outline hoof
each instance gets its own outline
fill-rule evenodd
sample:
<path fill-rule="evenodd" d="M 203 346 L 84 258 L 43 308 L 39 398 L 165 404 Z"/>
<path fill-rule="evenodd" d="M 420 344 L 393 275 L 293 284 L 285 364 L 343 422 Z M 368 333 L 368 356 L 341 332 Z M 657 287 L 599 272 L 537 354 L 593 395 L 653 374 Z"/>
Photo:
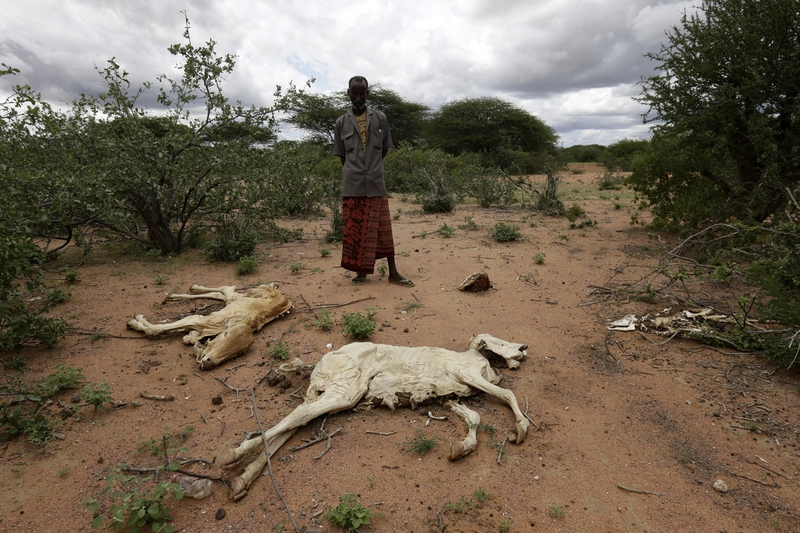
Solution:
<path fill-rule="evenodd" d="M 456 460 L 460 458 L 464 455 L 464 448 L 463 443 L 459 442 L 452 443 L 451 452 L 449 459 L 452 460 Z"/>
<path fill-rule="evenodd" d="M 237 476 L 231 483 L 231 499 L 235 502 L 241 500 L 247 493 L 245 482 L 241 479 L 243 478 Z"/>

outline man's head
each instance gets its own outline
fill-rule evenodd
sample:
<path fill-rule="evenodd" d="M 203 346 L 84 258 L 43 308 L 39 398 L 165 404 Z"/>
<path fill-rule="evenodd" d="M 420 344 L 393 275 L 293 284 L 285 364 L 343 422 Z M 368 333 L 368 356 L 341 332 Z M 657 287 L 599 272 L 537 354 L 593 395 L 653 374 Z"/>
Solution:
<path fill-rule="evenodd" d="M 366 107 L 366 99 L 369 93 L 368 88 L 368 80 L 362 76 L 354 76 L 349 80 L 347 93 L 353 106 L 354 110 L 360 113 Z"/>

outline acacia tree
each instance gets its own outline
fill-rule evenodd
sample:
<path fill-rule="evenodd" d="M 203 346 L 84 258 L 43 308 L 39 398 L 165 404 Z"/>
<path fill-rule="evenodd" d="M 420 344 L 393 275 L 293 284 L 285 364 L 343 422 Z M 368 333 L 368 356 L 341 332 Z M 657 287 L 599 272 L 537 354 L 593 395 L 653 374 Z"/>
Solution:
<path fill-rule="evenodd" d="M 109 203 L 94 222 L 152 245 L 166 254 L 180 251 L 192 231 L 209 220 L 269 207 L 269 202 L 259 202 L 263 173 L 256 179 L 252 168 L 260 159 L 261 148 L 275 137 L 274 108 L 246 107 L 240 102 L 231 103 L 222 91 L 223 78 L 232 72 L 235 64 L 234 55 L 217 55 L 214 40 L 201 47 L 191 43 L 188 18 L 184 35 L 186 42 L 169 47 L 170 53 L 181 58 L 179 80 L 162 75 L 156 100 L 165 108 L 156 116 L 139 106 L 138 100 L 152 85 L 148 83 L 133 91 L 127 74 L 113 58 L 99 71 L 108 89 L 97 97 L 84 95 L 73 105 L 72 116 L 80 120 L 74 131 L 84 169 L 92 181 L 102 185 Z"/>
<path fill-rule="evenodd" d="M 456 156 L 465 153 L 484 154 L 487 163 L 510 171 L 515 164 L 519 166 L 521 156 L 554 154 L 556 149 L 557 135 L 553 129 L 535 116 L 509 102 L 493 97 L 463 99 L 446 104 L 433 114 L 429 122 L 428 131 L 429 138 L 432 145 Z"/>
<path fill-rule="evenodd" d="M 668 32 L 668 43 L 646 56 L 656 62 L 658 74 L 641 80 L 642 92 L 638 100 L 649 107 L 644 116 L 654 134 L 649 151 L 635 168 L 630 183 L 650 203 L 658 223 L 698 225 L 709 222 L 734 219 L 761 223 L 781 213 L 791 203 L 791 196 L 800 182 L 800 44 L 800 3 L 796 0 L 704 0 L 696 13 L 684 13 L 679 24 Z"/>
<path fill-rule="evenodd" d="M 290 86 L 281 104 L 282 110 L 289 114 L 285 121 L 309 133 L 309 140 L 327 145 L 332 145 L 336 120 L 349 109 L 350 103 L 345 90 L 329 93 L 313 93 Z M 408 101 L 395 92 L 376 84 L 369 87 L 368 105 L 376 108 L 385 113 L 389 121 L 393 140 L 396 145 L 403 143 L 418 144 L 422 141 L 424 123 L 429 107 Z"/>

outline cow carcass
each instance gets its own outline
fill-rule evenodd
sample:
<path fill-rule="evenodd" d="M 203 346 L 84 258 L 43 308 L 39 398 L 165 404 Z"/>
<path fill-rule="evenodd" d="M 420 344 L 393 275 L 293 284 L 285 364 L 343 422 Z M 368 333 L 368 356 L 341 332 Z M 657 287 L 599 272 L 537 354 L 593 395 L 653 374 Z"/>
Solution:
<path fill-rule="evenodd" d="M 128 327 L 144 333 L 150 338 L 169 332 L 189 332 L 183 338 L 183 343 L 194 345 L 195 353 L 201 369 L 206 370 L 214 367 L 246 350 L 255 340 L 254 333 L 259 331 L 264 325 L 288 312 L 292 306 L 292 302 L 285 297 L 274 283 L 247 289 L 242 293 L 238 293 L 235 286 L 226 286 L 211 288 L 195 285 L 190 288 L 191 294 L 172 294 L 167 297 L 165 301 L 206 298 L 224 301 L 227 306 L 206 316 L 200 315 L 191 315 L 172 323 L 162 324 L 150 324 L 141 313 L 126 323 Z"/>
<path fill-rule="evenodd" d="M 530 426 L 512 391 L 496 386 L 501 378 L 491 367 L 487 357 L 494 355 L 502 357 L 510 369 L 518 368 L 528 346 L 498 339 L 487 334 L 473 335 L 466 352 L 457 352 L 435 347 L 406 347 L 367 343 L 353 343 L 324 355 L 314 367 L 303 403 L 276 425 L 255 437 L 246 440 L 236 448 L 226 450 L 218 457 L 222 468 L 231 468 L 258 453 L 241 474 L 231 482 L 232 498 L 236 500 L 242 498 L 253 481 L 262 471 L 267 461 L 263 448 L 264 439 L 268 442 L 270 456 L 274 454 L 297 430 L 319 416 L 352 408 L 359 404 L 382 404 L 393 410 L 406 397 L 412 409 L 426 400 L 437 397 L 463 397 L 482 391 L 497 397 L 509 405 L 515 417 L 515 429 L 508 437 L 512 442 L 522 443 Z M 473 451 L 477 445 L 477 431 L 481 416 L 456 401 L 448 400 L 445 404 L 468 424 L 467 437 L 451 446 L 450 460 L 455 460 Z M 296 360 L 280 368 L 285 371 L 309 367 Z"/>

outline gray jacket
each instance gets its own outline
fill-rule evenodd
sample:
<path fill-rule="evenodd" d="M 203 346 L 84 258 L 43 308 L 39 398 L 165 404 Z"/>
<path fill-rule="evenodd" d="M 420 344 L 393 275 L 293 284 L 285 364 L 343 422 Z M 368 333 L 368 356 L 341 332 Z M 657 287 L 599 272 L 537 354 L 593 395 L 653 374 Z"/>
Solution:
<path fill-rule="evenodd" d="M 385 114 L 378 110 L 367 108 L 367 144 L 365 149 L 358 131 L 357 120 L 351 109 L 337 120 L 335 125 L 333 154 L 345 158 L 342 172 L 342 197 L 371 197 L 387 195 L 384 178 L 383 157 L 384 150 L 394 147 Z"/>

